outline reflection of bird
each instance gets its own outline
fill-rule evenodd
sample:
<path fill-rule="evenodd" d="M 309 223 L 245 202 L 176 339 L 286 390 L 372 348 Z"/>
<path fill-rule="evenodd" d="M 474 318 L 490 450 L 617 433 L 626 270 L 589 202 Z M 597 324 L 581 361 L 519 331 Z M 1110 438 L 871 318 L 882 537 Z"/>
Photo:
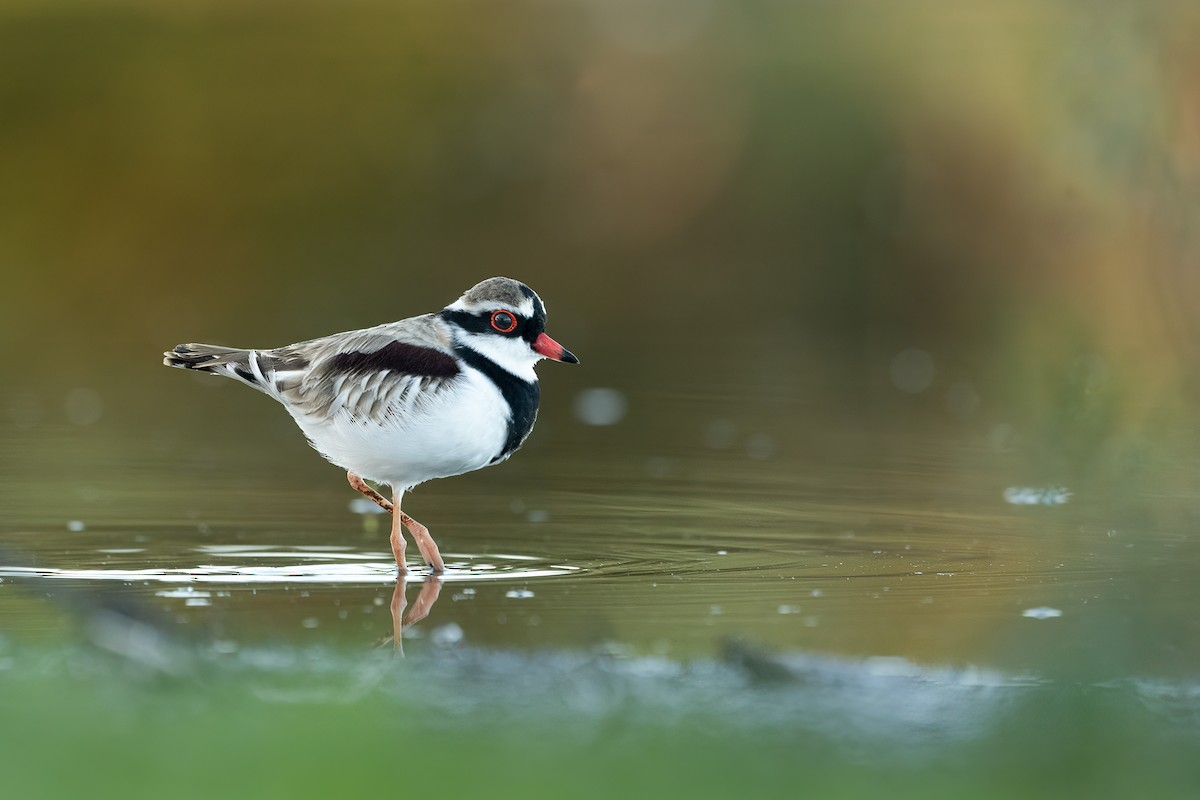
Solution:
<path fill-rule="evenodd" d="M 201 344 L 181 344 L 165 354 L 165 365 L 214 373 L 238 380 L 282 402 L 311 443 L 328 460 L 346 470 L 351 485 L 393 514 L 391 545 L 401 573 L 405 570 L 402 524 L 407 527 L 427 564 L 436 572 L 444 571 L 444 562 L 427 529 L 400 511 L 403 491 L 428 480 L 460 474 L 504 461 L 522 444 L 534 425 L 540 393 L 533 365 L 542 358 L 577 364 L 579 359 L 545 334 L 546 309 L 537 294 L 521 282 L 497 276 L 477 284 L 442 311 L 268 350 L 248 350 Z M 392 486 L 392 503 L 365 483 L 363 477 Z"/>
<path fill-rule="evenodd" d="M 411 611 L 405 613 L 408 606 L 406 595 L 406 577 L 402 572 L 395 585 L 390 605 L 390 609 L 393 627 L 392 634 L 389 638 L 395 652 L 402 656 L 404 655 L 402 635 L 404 631 L 425 618 L 430 613 L 440 594 L 442 581 L 436 576 L 430 576 L 423 582 Z"/>

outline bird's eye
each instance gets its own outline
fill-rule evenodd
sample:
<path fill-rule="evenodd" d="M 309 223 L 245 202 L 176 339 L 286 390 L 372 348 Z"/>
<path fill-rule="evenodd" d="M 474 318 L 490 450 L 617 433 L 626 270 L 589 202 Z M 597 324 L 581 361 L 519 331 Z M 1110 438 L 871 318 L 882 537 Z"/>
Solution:
<path fill-rule="evenodd" d="M 494 329 L 501 333 L 512 333 L 517 327 L 517 321 L 513 314 L 506 311 L 494 311 L 491 316 L 491 324 Z"/>

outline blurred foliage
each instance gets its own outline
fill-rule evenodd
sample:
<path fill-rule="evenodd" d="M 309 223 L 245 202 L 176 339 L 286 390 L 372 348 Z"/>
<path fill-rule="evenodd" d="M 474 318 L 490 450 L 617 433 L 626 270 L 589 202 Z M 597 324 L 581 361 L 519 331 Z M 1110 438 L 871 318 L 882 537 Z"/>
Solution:
<path fill-rule="evenodd" d="M 270 345 L 439 307 L 481 276 L 511 272 L 546 294 L 565 339 L 642 376 L 663 365 L 629 358 L 632 344 L 653 337 L 779 365 L 818 363 L 869 393 L 871 372 L 906 345 L 928 349 L 946 374 L 971 379 L 989 404 L 1062 408 L 1077 358 L 1100 359 L 1121 396 L 1108 423 L 1138 422 L 1194 383 L 1196 297 L 1192 219 L 1200 143 L 1192 47 L 1200 16 L 1190 3 L 1080 5 L 1074 2 L 867 3 L 577 2 L 290 4 L 108 0 L 98 3 L 9 3 L 0 12 L 0 258 L 3 346 L 24 368 L 54 375 L 62 358 L 86 375 L 118 370 L 132 380 L 155 351 L 184 338 Z"/>

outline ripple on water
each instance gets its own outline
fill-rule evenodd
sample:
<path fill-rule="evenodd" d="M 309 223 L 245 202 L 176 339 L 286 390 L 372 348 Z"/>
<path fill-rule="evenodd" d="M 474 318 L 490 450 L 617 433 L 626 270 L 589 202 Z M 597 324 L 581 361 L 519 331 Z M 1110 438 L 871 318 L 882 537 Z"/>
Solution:
<path fill-rule="evenodd" d="M 0 577 L 28 577 L 91 581 L 182 583 L 280 584 L 306 583 L 315 584 L 390 584 L 396 581 L 396 567 L 389 554 L 357 551 L 350 547 L 326 546 L 277 548 L 255 545 L 209 545 L 193 549 L 219 563 L 182 567 L 110 568 L 101 567 L 73 568 L 10 566 L 0 565 Z M 582 567 L 553 563 L 537 557 L 513 554 L 487 554 L 445 553 L 446 572 L 440 576 L 443 582 L 494 580 L 516 580 L 560 576 L 582 572 Z M 419 583 L 429 574 L 425 569 L 409 572 L 408 583 Z"/>

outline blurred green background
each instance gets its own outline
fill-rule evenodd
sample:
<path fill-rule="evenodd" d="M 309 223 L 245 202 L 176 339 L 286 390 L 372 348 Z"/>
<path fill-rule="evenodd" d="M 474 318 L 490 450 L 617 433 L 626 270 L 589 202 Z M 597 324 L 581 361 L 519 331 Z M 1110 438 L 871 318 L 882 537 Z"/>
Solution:
<path fill-rule="evenodd" d="M 1068 390 L 1081 355 L 1124 390 L 1116 417 L 1136 425 L 1193 385 L 1196 281 L 1191 266 L 1198 130 L 1192 42 L 1200 16 L 1186 3 L 1080 5 L 1076 3 L 740 3 L 665 2 L 5 3 L 0 31 L 2 334 L 6 360 L 32 379 L 88 382 L 116 376 L 143 386 L 144 355 L 184 337 L 268 346 L 440 307 L 482 276 L 512 273 L 545 294 L 562 337 L 622 378 L 648 383 L 684 370 L 670 355 L 705 348 L 768 372 L 816 368 L 871 397 L 890 357 L 906 347 L 922 347 L 937 358 L 939 382 L 969 381 L 987 406 L 1009 403 L 1043 409 Z"/>
<path fill-rule="evenodd" d="M 746 636 L 775 650 L 993 667 L 1064 681 L 1007 709 L 966 704 L 959 712 L 995 725 L 961 748 L 904 761 L 914 796 L 960 796 L 968 784 L 1010 794 L 1116 796 L 1153 774 L 1158 796 L 1193 796 L 1197 776 L 1178 755 L 1195 742 L 1200 546 L 1195 542 L 1200 281 L 1196 224 L 1200 170 L 1200 7 L 1188 2 L 737 2 L 669 0 L 251 2 L 101 0 L 0 3 L 0 500 L 0 542 L 55 568 L 109 563 L 131 541 L 153 552 L 121 556 L 123 566 L 196 564 L 196 543 L 381 544 L 346 507 L 349 489 L 303 444 L 286 415 L 242 389 L 164 371 L 157 353 L 183 340 L 265 348 L 439 309 L 481 278 L 506 274 L 533 285 L 549 306 L 549 332 L 583 359 L 579 369 L 542 365 L 543 409 L 530 445 L 504 468 L 423 487 L 415 503 L 445 550 L 531 554 L 580 567 L 587 577 L 545 581 L 526 605 L 483 587 L 474 603 L 440 602 L 425 628 L 459 631 L 488 653 L 612 647 L 631 657 L 729 660 L 726 636 Z M 433 739 L 515 782 L 499 764 L 556 762 L 556 780 L 596 773 L 585 753 L 619 731 L 609 756 L 663 794 L 688 758 L 759 765 L 762 787 L 794 786 L 804 769 L 826 796 L 898 795 L 887 765 L 854 771 L 906 735 L 752 725 L 744 709 L 698 714 L 699 696 L 680 691 L 681 715 L 647 724 L 627 701 L 640 690 L 671 696 L 687 679 L 642 683 L 537 658 L 511 668 L 620 690 L 579 737 L 530 753 L 490 750 L 510 710 L 464 675 L 449 682 L 483 710 L 446 721 Z M 9 718 L 119 712 L 120 741 L 145 750 L 168 780 L 174 728 L 139 686 L 74 652 L 69 614 L 35 593 L 4 585 L 0 667 L 22 675 L 27 692 L 0 691 Z M 195 609 L 130 586 L 182 622 L 244 647 L 330 647 L 339 670 L 388 626 L 381 616 L 338 624 L 335 605 L 378 607 L 391 588 L 331 586 L 301 597 L 278 586 Z M 187 741 L 216 765 L 228 755 L 198 742 L 255 721 L 301 754 L 325 752 L 258 690 L 257 680 L 324 685 L 321 669 L 218 681 L 216 715 L 195 714 Z M 1145 687 L 1098 698 L 1095 687 L 1151 678 L 1178 681 L 1179 718 L 1142 717 Z M 398 733 L 364 706 L 316 698 L 305 716 L 386 737 Z M 44 722 L 9 761 L 36 788 L 56 725 Z M 579 401 L 593 388 L 615 389 L 628 411 L 611 427 L 591 424 Z M 708 684 L 714 694 L 792 697 L 754 670 Z M 825 718 L 852 720 L 895 701 L 876 697 L 826 709 Z M 165 692 L 170 713 L 208 701 L 204 683 Z M 400 717 L 423 702 L 370 689 L 365 695 Z M 731 789 L 703 771 L 679 785 L 697 796 Z M 85 726 L 64 746 L 85 753 L 112 721 Z M 576 714 L 525 721 L 551 737 Z M 1062 619 L 1028 620 L 1023 610 L 1065 608 Z M 300 772 L 278 786 L 318 793 Z M 787 744 L 814 754 L 787 764 Z"/>

